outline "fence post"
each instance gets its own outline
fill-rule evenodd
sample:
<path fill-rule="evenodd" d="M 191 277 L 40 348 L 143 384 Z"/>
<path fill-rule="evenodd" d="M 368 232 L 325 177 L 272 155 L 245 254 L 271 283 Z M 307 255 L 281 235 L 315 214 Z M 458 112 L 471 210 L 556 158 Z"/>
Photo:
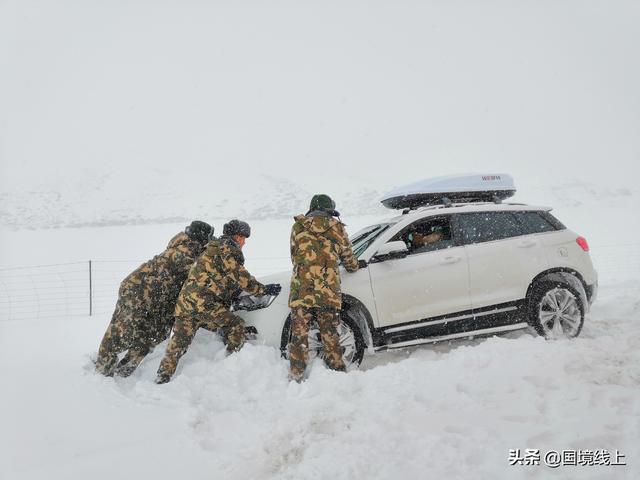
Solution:
<path fill-rule="evenodd" d="M 92 262 L 93 261 L 89 260 L 89 315 L 92 316 L 92 309 L 93 311 L 92 304 Z"/>

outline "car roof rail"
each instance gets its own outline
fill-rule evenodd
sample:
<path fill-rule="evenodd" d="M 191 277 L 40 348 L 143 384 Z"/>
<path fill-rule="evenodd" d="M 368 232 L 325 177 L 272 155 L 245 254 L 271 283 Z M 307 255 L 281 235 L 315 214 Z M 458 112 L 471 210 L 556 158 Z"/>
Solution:
<path fill-rule="evenodd" d="M 425 211 L 439 209 L 457 207 L 461 207 L 471 205 L 482 205 L 493 204 L 493 202 L 453 202 L 449 199 L 447 197 L 443 197 L 443 203 L 434 205 L 420 206 L 405 208 L 402 212 L 403 216 L 413 211 Z"/>
<path fill-rule="evenodd" d="M 527 206 L 530 204 L 515 202 L 505 202 L 499 199 L 494 199 L 494 201 L 487 201 L 481 202 L 477 201 L 469 202 L 452 202 L 447 197 L 443 197 L 441 204 L 409 207 L 402 210 L 402 216 L 412 212 L 416 212 L 441 209 L 446 208 L 470 206 L 493 205 L 518 206 Z"/>

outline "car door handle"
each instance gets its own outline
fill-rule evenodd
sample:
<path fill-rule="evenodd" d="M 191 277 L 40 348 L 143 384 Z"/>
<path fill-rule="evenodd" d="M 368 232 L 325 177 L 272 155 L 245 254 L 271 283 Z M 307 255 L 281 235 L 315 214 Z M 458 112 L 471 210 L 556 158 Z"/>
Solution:
<path fill-rule="evenodd" d="M 528 248 L 536 245 L 537 242 L 533 240 L 522 240 L 522 241 L 518 243 L 518 246 L 522 248 Z"/>
<path fill-rule="evenodd" d="M 445 257 L 440 260 L 440 264 L 450 264 L 457 263 L 459 260 L 460 262 L 461 257 L 457 256 L 449 256 Z"/>

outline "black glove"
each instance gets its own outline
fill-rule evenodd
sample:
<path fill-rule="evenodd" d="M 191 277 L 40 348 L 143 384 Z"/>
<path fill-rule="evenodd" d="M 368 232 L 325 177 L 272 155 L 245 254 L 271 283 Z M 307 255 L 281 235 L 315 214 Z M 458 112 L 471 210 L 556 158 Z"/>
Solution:
<path fill-rule="evenodd" d="M 264 288 L 264 294 L 267 295 L 271 295 L 276 296 L 280 293 L 281 289 L 282 288 L 280 284 L 266 284 Z"/>

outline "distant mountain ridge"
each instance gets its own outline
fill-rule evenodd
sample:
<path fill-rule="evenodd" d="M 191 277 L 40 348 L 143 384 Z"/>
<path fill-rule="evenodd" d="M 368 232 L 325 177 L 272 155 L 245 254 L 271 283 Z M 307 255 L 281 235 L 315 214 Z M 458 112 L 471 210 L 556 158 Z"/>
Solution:
<path fill-rule="evenodd" d="M 83 182 L 61 182 L 26 191 L 0 192 L 0 226 L 12 229 L 29 229 L 172 223 L 187 221 L 195 218 L 212 219 L 242 218 L 248 220 L 258 220 L 286 218 L 305 211 L 313 193 L 324 192 L 334 197 L 343 216 L 370 215 L 390 216 L 391 211 L 380 204 L 381 196 L 392 187 L 383 180 L 375 184 L 360 179 L 324 177 L 293 179 L 269 175 L 247 175 L 222 181 L 206 178 L 191 178 L 185 183 L 164 172 L 152 171 L 147 176 L 143 185 L 132 179 L 110 174 L 87 177 Z M 594 185 L 578 181 L 572 181 L 550 186 L 520 186 L 513 200 L 534 204 L 550 205 L 556 208 L 589 206 L 597 203 L 640 202 L 640 191 L 623 187 L 615 188 Z M 408 177 L 407 183 L 416 180 Z"/>
<path fill-rule="evenodd" d="M 330 186 L 321 191 L 284 178 L 259 175 L 225 183 L 214 181 L 209 184 L 202 179 L 192 180 L 188 188 L 175 182 L 173 178 L 151 174 L 144 188 L 128 185 L 115 185 L 115 178 L 107 175 L 80 185 L 66 184 L 23 191 L 0 192 L 0 226 L 16 229 L 24 229 L 174 223 L 198 218 L 209 219 L 241 218 L 251 220 L 286 218 L 305 211 L 313 194 L 322 191 L 332 195 L 336 199 L 340 211 L 347 215 L 363 215 L 386 211 L 378 202 L 383 191 L 366 185 L 340 185 L 330 180 L 324 184 Z"/>

